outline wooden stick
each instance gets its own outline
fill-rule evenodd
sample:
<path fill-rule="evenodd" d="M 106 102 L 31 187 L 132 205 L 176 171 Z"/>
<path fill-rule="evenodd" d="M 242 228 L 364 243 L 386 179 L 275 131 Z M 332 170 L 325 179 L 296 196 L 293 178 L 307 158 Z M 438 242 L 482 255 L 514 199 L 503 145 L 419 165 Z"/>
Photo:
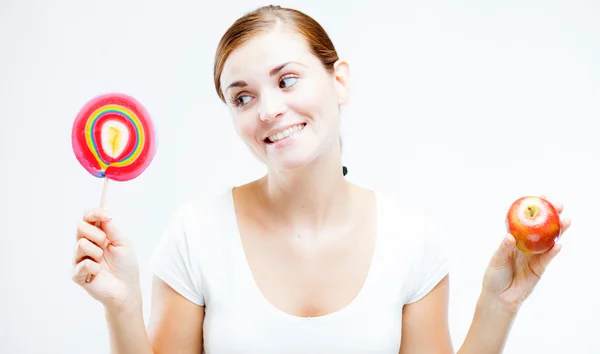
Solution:
<path fill-rule="evenodd" d="M 109 179 L 106 176 L 104 179 L 104 183 L 102 193 L 100 204 L 100 209 L 102 209 L 105 207 L 105 203 L 107 191 L 107 188 Z M 88 274 L 86 278 L 86 283 L 90 283 L 92 275 Z M 96 221 L 95 227 L 100 227 L 101 222 L 100 221 Z"/>

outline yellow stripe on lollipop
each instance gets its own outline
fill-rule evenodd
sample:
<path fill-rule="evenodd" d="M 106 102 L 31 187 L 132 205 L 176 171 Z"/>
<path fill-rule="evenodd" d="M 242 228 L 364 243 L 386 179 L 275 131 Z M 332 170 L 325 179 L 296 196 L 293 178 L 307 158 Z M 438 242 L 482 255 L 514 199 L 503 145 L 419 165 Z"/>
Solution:
<path fill-rule="evenodd" d="M 112 153 L 112 157 L 114 158 L 116 154 L 117 149 L 121 144 L 121 140 L 122 134 L 121 130 L 113 126 L 109 126 L 109 134 L 108 138 L 109 144 L 111 147 Z"/>

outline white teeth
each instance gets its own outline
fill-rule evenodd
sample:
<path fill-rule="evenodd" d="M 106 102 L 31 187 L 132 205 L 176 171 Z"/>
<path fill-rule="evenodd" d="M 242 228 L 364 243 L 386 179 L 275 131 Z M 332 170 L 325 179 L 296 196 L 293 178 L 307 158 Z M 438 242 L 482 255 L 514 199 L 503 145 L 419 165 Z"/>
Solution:
<path fill-rule="evenodd" d="M 303 124 L 299 124 L 289 128 L 283 131 L 268 137 L 269 142 L 276 142 L 283 139 L 288 137 L 302 130 L 304 126 Z"/>

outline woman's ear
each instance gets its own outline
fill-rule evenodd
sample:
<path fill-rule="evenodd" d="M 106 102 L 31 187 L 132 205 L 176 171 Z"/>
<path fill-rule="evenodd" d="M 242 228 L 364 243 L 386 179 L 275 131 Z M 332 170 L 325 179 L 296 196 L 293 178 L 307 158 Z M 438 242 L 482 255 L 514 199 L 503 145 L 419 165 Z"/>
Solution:
<path fill-rule="evenodd" d="M 335 87 L 337 92 L 338 100 L 338 105 L 343 105 L 347 103 L 349 98 L 350 88 L 350 71 L 349 66 L 347 62 L 343 60 L 338 60 L 334 65 L 334 69 Z"/>

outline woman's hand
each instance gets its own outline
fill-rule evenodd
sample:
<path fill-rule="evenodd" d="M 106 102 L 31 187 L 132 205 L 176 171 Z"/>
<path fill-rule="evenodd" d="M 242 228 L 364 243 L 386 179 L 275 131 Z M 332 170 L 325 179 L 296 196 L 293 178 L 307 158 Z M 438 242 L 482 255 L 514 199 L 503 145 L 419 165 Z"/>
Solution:
<path fill-rule="evenodd" d="M 142 296 L 139 283 L 139 270 L 136 258 L 129 240 L 119 231 L 104 210 L 95 209 L 85 213 L 83 220 L 77 227 L 77 240 L 73 263 L 73 281 L 85 289 L 92 297 L 100 302 L 108 309 L 120 310 L 131 304 L 135 306 Z M 94 226 L 99 222 L 99 227 Z"/>
<path fill-rule="evenodd" d="M 509 311 L 513 313 L 517 311 L 522 303 L 531 293 L 543 274 L 545 270 L 552 260 L 559 252 L 561 248 L 561 244 L 555 244 L 553 248 L 546 252 L 541 254 L 531 255 L 523 252 L 516 248 L 516 241 L 512 235 L 508 233 L 500 246 L 493 256 L 485 273 L 483 281 L 483 294 L 486 298 L 495 300 Z M 561 235 L 570 227 L 570 220 L 565 218 L 561 218 Z M 563 210 L 563 206 L 559 203 L 552 204 L 560 215 Z"/>

